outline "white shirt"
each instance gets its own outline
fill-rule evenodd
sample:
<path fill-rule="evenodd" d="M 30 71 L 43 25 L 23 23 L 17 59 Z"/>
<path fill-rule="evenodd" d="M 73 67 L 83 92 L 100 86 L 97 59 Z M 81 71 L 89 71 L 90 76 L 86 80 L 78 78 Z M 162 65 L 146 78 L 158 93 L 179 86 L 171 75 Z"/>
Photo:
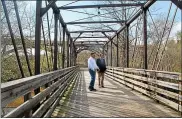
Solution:
<path fill-rule="evenodd" d="M 91 56 L 88 60 L 88 68 L 94 71 L 97 69 L 99 69 L 94 58 L 92 57 Z"/>

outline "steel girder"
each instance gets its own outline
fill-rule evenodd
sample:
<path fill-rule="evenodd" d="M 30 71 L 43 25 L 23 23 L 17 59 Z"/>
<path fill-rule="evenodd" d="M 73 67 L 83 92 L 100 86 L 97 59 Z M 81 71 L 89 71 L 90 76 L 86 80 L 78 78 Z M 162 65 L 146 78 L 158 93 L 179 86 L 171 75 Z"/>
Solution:
<path fill-rule="evenodd" d="M 106 7 L 120 7 L 135 6 L 142 6 L 145 4 L 141 3 L 123 3 L 121 4 L 107 4 L 93 5 L 88 5 L 74 6 L 70 6 L 58 7 L 58 8 L 63 10 L 70 9 L 76 9 L 91 8 L 99 8 L 103 7 L 101 8 Z"/>

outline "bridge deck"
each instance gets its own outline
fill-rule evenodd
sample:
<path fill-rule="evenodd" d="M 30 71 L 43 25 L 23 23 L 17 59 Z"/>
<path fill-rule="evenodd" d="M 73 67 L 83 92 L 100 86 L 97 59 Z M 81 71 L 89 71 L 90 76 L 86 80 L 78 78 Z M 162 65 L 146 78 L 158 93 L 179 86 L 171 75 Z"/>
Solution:
<path fill-rule="evenodd" d="M 88 89 L 89 82 L 90 80 L 90 76 L 88 71 L 84 71 L 82 70 L 81 72 L 82 78 L 76 81 L 74 86 L 72 90 L 68 96 L 67 95 L 67 100 L 61 100 L 59 104 L 54 111 L 52 115 L 52 117 L 179 117 L 179 114 L 175 111 L 145 96 L 122 85 L 107 78 L 105 78 L 105 88 L 98 88 L 98 81 L 96 80 L 95 84 L 96 92 L 90 92 Z"/>

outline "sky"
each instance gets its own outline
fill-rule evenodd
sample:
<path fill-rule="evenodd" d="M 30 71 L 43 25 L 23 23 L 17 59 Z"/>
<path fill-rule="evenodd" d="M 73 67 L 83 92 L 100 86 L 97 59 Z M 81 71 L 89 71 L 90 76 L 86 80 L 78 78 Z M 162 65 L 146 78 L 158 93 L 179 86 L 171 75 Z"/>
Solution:
<path fill-rule="evenodd" d="M 150 10 L 153 15 L 152 15 L 154 19 L 158 17 L 160 15 L 154 15 L 159 13 L 165 17 L 167 17 L 168 10 L 171 2 L 169 1 L 157 1 L 151 6 L 149 10 Z M 87 15 L 78 13 L 62 10 L 61 9 L 61 14 L 65 22 L 69 22 L 83 18 L 85 18 L 89 16 Z M 69 6 L 84 5 L 97 4 L 101 4 L 105 2 L 99 1 L 76 1 L 78 2 L 72 1 L 58 1 L 56 2 L 57 6 L 64 6 L 69 4 Z M 175 23 L 173 27 L 171 32 L 170 37 L 174 37 L 177 31 L 181 31 L 181 11 L 178 9 L 175 20 Z M 88 12 L 93 14 L 97 14 L 97 9 L 84 9 L 86 10 L 81 9 L 77 10 L 77 11 Z M 68 25 L 68 30 L 73 31 L 82 29 L 85 27 L 71 26 L 73 25 L 69 26 Z M 176 7 L 173 3 L 171 10 L 170 17 L 169 17 L 171 20 L 174 13 L 174 11 Z M 113 26 L 116 30 L 120 28 L 120 25 L 113 25 Z M 31 5 L 35 6 L 36 1 L 32 1 L 31 4 Z M 49 13 L 50 17 L 52 15 L 52 11 L 50 8 Z M 107 20 L 109 20 L 109 18 L 104 18 Z M 43 1 L 43 6 L 45 5 Z M 76 9 L 72 9 L 74 10 L 76 11 Z M 84 21 L 88 21 L 90 20 L 86 20 Z M 96 20 L 98 19 L 93 19 Z M 113 34 L 108 34 L 111 35 Z M 77 34 L 76 35 L 77 37 Z"/>

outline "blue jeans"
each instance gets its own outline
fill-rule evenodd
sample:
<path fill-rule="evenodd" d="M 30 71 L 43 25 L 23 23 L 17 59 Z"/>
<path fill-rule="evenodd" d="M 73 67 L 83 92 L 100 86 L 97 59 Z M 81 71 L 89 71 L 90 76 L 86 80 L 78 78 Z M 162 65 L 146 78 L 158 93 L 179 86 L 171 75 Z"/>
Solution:
<path fill-rule="evenodd" d="M 94 88 L 95 80 L 96 75 L 96 71 L 94 71 L 90 69 L 89 68 L 89 72 L 91 77 L 90 85 L 89 88 Z"/>

